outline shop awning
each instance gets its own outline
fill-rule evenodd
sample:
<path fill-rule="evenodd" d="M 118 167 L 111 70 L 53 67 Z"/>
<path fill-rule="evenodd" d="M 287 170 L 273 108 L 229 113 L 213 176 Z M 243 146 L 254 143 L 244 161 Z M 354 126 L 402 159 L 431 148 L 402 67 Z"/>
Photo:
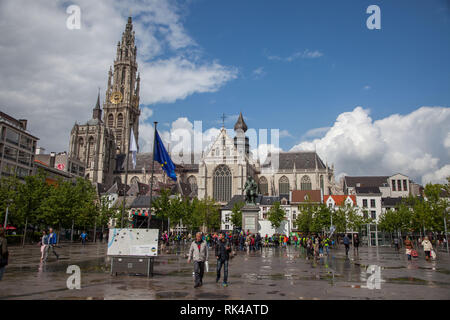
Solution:
<path fill-rule="evenodd" d="M 134 216 L 148 217 L 148 211 L 142 210 L 144 211 L 137 210 L 139 211 L 134 211 L 133 209 L 132 214 Z"/>

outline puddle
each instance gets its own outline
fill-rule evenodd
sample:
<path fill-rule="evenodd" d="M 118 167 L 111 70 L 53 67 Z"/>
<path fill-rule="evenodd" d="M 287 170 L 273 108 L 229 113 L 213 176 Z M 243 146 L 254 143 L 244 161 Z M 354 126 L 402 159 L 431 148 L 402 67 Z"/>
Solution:
<path fill-rule="evenodd" d="M 209 300 L 220 299 L 225 299 L 229 297 L 228 295 L 222 295 L 213 293 L 203 292 L 195 295 L 196 298 L 205 298 Z"/>
<path fill-rule="evenodd" d="M 180 298 L 184 298 L 189 295 L 188 294 L 187 292 L 158 292 L 157 294 L 156 292 L 156 297 L 160 299 L 165 299 Z"/>

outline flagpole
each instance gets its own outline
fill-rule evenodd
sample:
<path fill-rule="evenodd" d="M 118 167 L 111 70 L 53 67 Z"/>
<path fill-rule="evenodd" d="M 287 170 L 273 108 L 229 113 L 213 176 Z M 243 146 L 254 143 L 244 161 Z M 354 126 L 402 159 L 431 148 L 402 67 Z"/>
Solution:
<path fill-rule="evenodd" d="M 158 122 L 154 122 L 154 137 L 153 146 L 152 165 L 152 169 L 150 187 L 150 201 L 148 215 L 147 229 L 151 228 L 150 227 L 151 212 L 152 206 L 153 187 L 154 167 L 155 158 L 156 142 L 156 134 L 157 126 Z"/>
<path fill-rule="evenodd" d="M 122 215 L 121 228 L 123 228 L 124 215 L 125 211 L 126 202 L 127 192 L 127 187 L 128 173 L 129 159 L 130 149 L 131 131 L 132 125 L 130 125 L 129 132 L 128 140 L 127 155 L 126 160 L 125 179 L 124 200 L 123 201 Z"/>

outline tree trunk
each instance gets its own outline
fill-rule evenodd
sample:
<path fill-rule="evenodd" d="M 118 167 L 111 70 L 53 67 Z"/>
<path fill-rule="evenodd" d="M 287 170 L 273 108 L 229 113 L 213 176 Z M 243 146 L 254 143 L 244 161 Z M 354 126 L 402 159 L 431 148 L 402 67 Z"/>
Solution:
<path fill-rule="evenodd" d="M 96 243 L 96 222 L 95 220 L 94 227 L 94 243 Z"/>
<path fill-rule="evenodd" d="M 74 227 L 74 219 L 72 223 L 71 234 L 71 243 L 73 243 L 73 239 Z"/>
<path fill-rule="evenodd" d="M 28 218 L 27 216 L 26 220 L 23 239 L 23 245 L 22 245 L 24 248 L 25 243 L 27 228 L 27 224 Z"/>

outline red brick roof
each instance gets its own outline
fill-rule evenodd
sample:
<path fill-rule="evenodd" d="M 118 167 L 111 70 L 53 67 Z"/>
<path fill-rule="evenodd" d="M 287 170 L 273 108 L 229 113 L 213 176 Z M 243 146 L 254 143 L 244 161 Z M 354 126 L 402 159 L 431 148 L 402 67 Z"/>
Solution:
<path fill-rule="evenodd" d="M 330 197 L 334 200 L 336 206 L 343 206 L 345 201 L 349 196 L 353 202 L 354 205 L 356 205 L 356 196 L 354 195 L 327 195 L 325 196 L 324 197 L 324 203 L 326 203 Z"/>
<path fill-rule="evenodd" d="M 321 203 L 321 191 L 319 190 L 293 190 L 292 193 L 292 199 L 291 203 L 304 203 L 308 201 L 315 203 Z"/>

